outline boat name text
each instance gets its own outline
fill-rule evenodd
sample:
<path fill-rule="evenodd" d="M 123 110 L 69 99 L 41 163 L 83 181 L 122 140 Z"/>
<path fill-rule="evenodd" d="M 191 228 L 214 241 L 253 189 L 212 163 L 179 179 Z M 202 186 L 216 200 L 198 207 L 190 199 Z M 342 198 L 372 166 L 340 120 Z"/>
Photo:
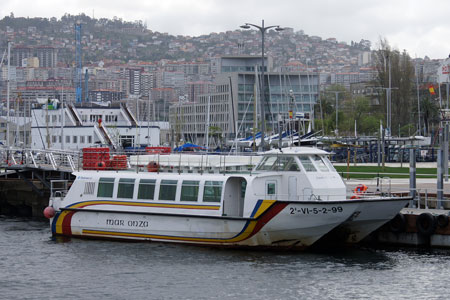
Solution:
<path fill-rule="evenodd" d="M 106 219 L 106 225 L 120 226 L 139 227 L 149 227 L 149 225 L 148 221 L 143 221 L 131 220 L 127 221 L 122 219 Z"/>

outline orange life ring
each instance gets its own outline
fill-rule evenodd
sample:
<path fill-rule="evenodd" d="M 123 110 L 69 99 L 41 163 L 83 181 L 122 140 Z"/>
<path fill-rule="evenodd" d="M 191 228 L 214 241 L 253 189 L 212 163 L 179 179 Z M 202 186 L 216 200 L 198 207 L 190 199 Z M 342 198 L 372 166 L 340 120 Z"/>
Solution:
<path fill-rule="evenodd" d="M 158 172 L 159 168 L 159 164 L 157 162 L 153 161 L 152 161 L 147 164 L 147 168 L 148 172 Z"/>
<path fill-rule="evenodd" d="M 356 195 L 352 195 L 354 196 L 351 196 L 350 200 L 351 199 L 352 200 L 359 199 L 361 198 Z"/>
<path fill-rule="evenodd" d="M 367 191 L 368 187 L 366 186 L 367 185 L 362 184 L 358 185 L 354 190 L 354 193 L 358 195 L 362 195 L 363 194 Z"/>

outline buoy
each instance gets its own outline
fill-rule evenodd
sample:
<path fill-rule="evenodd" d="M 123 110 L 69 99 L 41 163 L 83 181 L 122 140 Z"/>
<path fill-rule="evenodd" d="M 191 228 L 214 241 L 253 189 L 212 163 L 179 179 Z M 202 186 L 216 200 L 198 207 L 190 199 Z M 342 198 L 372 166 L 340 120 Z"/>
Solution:
<path fill-rule="evenodd" d="M 49 206 L 45 208 L 43 212 L 44 216 L 49 219 L 54 217 L 55 215 L 55 209 L 53 207 Z"/>
<path fill-rule="evenodd" d="M 159 164 L 157 162 L 153 161 L 152 161 L 148 163 L 147 168 L 148 172 L 158 172 L 159 168 Z"/>

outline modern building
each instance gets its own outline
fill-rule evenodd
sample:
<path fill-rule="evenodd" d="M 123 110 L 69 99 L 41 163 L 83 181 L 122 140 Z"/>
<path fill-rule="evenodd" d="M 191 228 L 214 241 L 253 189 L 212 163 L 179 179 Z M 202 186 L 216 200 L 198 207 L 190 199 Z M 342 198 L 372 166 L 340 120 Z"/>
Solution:
<path fill-rule="evenodd" d="M 140 68 L 130 68 L 128 69 L 127 70 L 126 77 L 129 81 L 129 94 L 132 95 L 140 95 L 141 93 L 141 77 L 142 69 Z"/>
<path fill-rule="evenodd" d="M 11 65 L 13 66 L 22 67 L 22 64 L 23 60 L 28 58 L 33 57 L 33 48 L 26 46 L 17 46 L 12 49 L 11 58 Z"/>
<path fill-rule="evenodd" d="M 228 139 L 237 137 L 247 137 L 253 133 L 253 128 L 260 128 L 261 124 L 259 86 L 260 76 L 256 77 L 255 72 L 218 73 L 214 83 L 214 91 L 201 95 L 194 102 L 182 103 L 176 103 L 170 107 L 170 125 L 175 134 L 186 140 L 203 144 L 205 143 L 207 129 L 212 129 L 217 137 Z M 318 95 L 319 77 L 317 73 L 278 73 L 270 72 L 265 74 L 265 118 L 267 134 L 278 132 L 278 125 L 289 118 L 289 111 L 292 110 L 293 114 L 300 113 L 314 117 L 314 105 L 317 101 Z"/>
<path fill-rule="evenodd" d="M 57 57 L 58 49 L 50 46 L 39 46 L 34 49 L 35 51 L 35 55 L 39 60 L 39 67 L 44 68 L 53 68 L 57 66 Z"/>
<path fill-rule="evenodd" d="M 220 73 L 237 72 L 255 72 L 255 66 L 258 66 L 258 70 L 260 70 L 261 64 L 261 56 L 247 55 L 241 55 L 233 56 L 222 56 L 219 61 L 220 67 Z M 265 68 L 265 72 L 273 70 L 273 60 L 271 56 L 266 56 L 264 62 Z"/>

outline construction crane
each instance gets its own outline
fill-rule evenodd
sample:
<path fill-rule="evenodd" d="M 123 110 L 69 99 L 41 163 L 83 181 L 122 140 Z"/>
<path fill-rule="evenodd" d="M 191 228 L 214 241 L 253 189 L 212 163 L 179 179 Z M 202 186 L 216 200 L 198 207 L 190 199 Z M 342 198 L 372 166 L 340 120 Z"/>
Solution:
<path fill-rule="evenodd" d="M 85 99 L 84 97 L 85 102 L 89 102 L 89 91 L 88 84 L 89 76 L 88 71 L 86 68 L 85 75 Z"/>
<path fill-rule="evenodd" d="M 82 100 L 82 57 L 81 36 L 81 21 L 76 21 L 75 25 L 76 51 L 76 60 L 75 64 L 76 70 L 76 102 L 81 104 Z"/>

